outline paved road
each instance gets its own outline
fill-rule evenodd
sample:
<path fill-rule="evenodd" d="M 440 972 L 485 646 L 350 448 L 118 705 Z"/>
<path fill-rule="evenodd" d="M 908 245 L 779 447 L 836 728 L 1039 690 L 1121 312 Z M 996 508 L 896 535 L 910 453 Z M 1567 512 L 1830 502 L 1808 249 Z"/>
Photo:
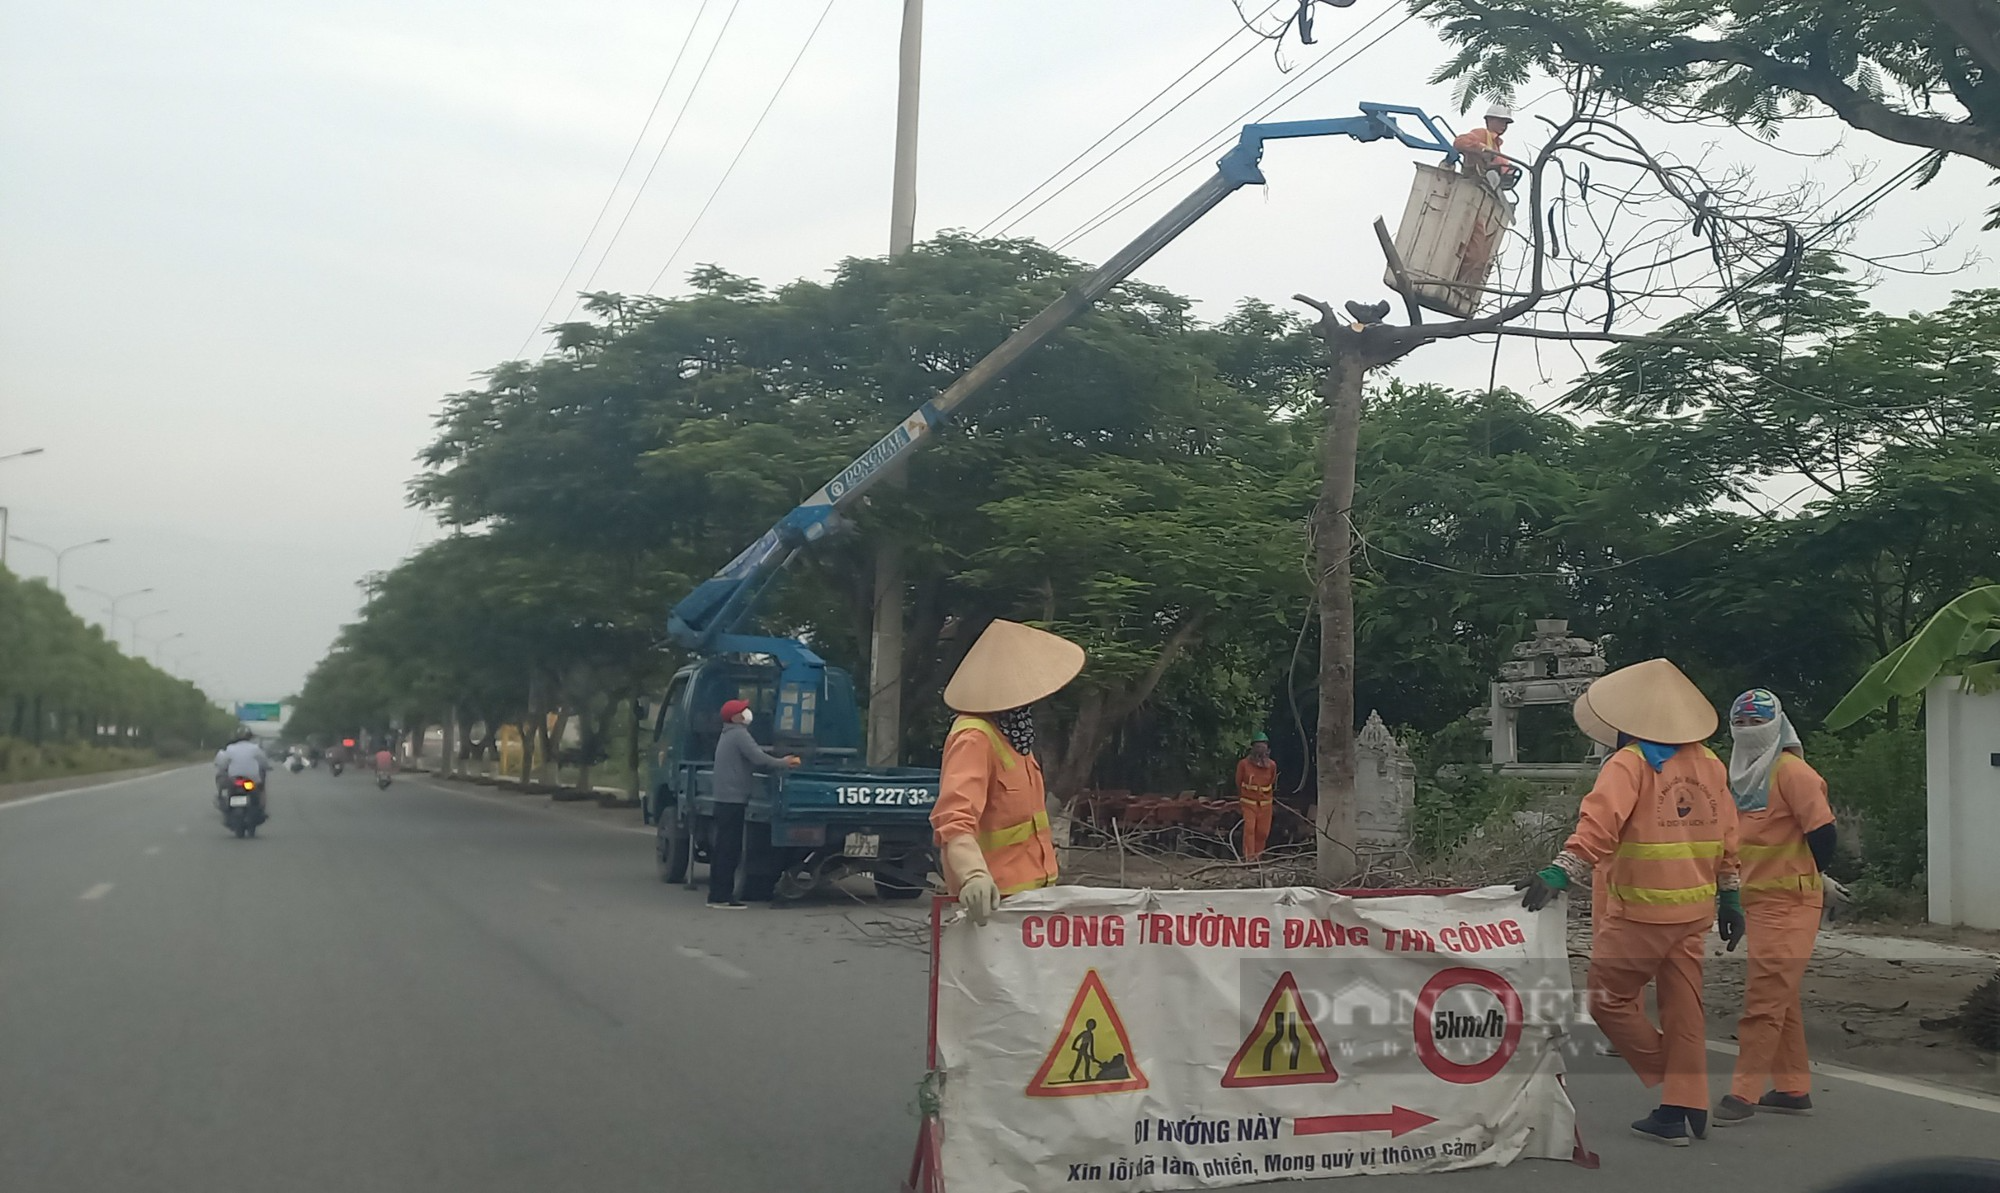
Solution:
<path fill-rule="evenodd" d="M 923 955 L 867 935 L 880 906 L 707 912 L 695 895 L 652 882 L 647 838 L 516 797 L 449 793 L 412 778 L 381 794 L 361 777 L 280 776 L 274 819 L 253 842 L 228 838 L 208 806 L 205 773 L 195 769 L 0 807 L 0 1190 L 174 1193 L 626 1190 L 884 1193 L 897 1185 L 913 1139 L 925 992 Z M 1840 1078 L 1822 1082 L 1819 1117 L 1756 1124 L 1684 1152 L 1667 1152 L 1623 1133 L 1647 1099 L 1616 1063 L 1585 1057 L 1571 1080 L 1589 1140 L 1605 1158 L 1601 1172 L 1538 1162 L 1495 1172 L 1369 1181 L 1397 1190 L 1686 1192 L 1689 1180 L 1733 1183 L 1765 1193 L 1805 1190 L 1874 1160 L 1953 1153 L 2000 1156 L 1998 1104 L 1957 1105 Z"/>

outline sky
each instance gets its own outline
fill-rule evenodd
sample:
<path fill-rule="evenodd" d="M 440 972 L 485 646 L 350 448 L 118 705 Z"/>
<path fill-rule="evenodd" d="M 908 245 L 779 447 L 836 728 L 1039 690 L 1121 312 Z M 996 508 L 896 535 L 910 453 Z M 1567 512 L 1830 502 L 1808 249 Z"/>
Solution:
<path fill-rule="evenodd" d="M 225 701 L 289 696 L 361 603 L 360 579 L 390 567 L 436 534 L 404 496 L 440 402 L 498 362 L 541 351 L 542 313 L 562 319 L 580 288 L 672 292 L 699 262 L 773 282 L 823 275 L 842 258 L 887 250 L 900 5 L 891 0 L 598 0 L 558 7 L 518 0 L 183 0 L 171 5 L 125 0 L 0 0 L 0 455 L 40 446 L 41 456 L 0 461 L 0 496 L 16 535 L 55 547 L 109 537 L 67 557 L 63 587 L 79 614 L 104 623 L 103 597 L 152 588 L 120 606 L 117 636 L 160 659 Z M 1013 0 L 1003 4 L 932 3 L 925 29 L 917 233 L 979 228 L 1219 46 L 1223 48 L 1085 162 L 1189 97 L 1073 187 L 1005 229 L 1053 243 L 1250 112 L 1301 70 L 1355 55 L 1276 113 L 1281 119 L 1353 114 L 1360 100 L 1418 105 L 1467 127 L 1447 87 L 1424 82 L 1445 53 L 1426 27 L 1380 0 L 1320 11 L 1317 47 L 1253 48 L 1228 0 L 1152 0 L 1144 5 Z M 1271 185 L 1236 194 L 1141 271 L 1218 317 L 1244 295 L 1286 305 L 1297 291 L 1335 300 L 1383 295 L 1370 220 L 1401 214 L 1415 154 L 1393 145 L 1317 139 L 1274 145 L 1264 160 Z M 1931 188 L 1893 193 L 1859 233 L 1859 251 L 1898 252 L 1950 235 L 1936 262 L 1965 267 L 1948 276 L 1886 276 L 1871 297 L 1891 313 L 1935 307 L 1957 288 L 2000 283 L 1976 214 L 1991 201 L 1982 171 L 1955 162 Z M 1835 186 L 1867 166 L 1886 178 L 1915 154 L 1818 120 L 1788 127 L 1778 148 L 1832 153 L 1804 160 L 1734 130 L 1656 129 L 1653 145 L 1744 165 L 1775 187 L 1807 174 Z M 1098 261 L 1202 180 L 1201 164 L 1067 248 Z M 1424 350 L 1400 368 L 1412 380 L 1484 386 L 1493 348 L 1465 342 Z M 1498 362 L 1500 383 L 1550 394 L 1579 372 L 1577 359 L 1510 342 Z M 24 576 L 50 575 L 51 552 L 13 541 L 7 561 Z M 826 18 L 754 139 L 745 139 L 823 12 Z M 612 189 L 657 98 L 662 101 L 621 185 Z M 742 156 L 705 216 L 696 217 L 739 151 Z"/>

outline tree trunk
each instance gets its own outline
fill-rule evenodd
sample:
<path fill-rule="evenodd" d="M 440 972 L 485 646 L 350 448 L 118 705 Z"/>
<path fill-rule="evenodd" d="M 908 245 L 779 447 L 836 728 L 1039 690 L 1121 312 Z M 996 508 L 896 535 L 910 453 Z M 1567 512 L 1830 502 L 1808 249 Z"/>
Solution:
<path fill-rule="evenodd" d="M 870 640 L 867 757 L 869 766 L 892 767 L 900 763 L 903 683 L 905 570 L 901 543 L 886 539 L 876 547 L 874 563 L 873 612 Z"/>
<path fill-rule="evenodd" d="M 1316 880 L 1324 888 L 1350 882 L 1357 872 L 1355 799 L 1354 708 L 1354 627 L 1351 561 L 1354 540 L 1351 513 L 1355 486 L 1358 434 L 1366 366 L 1359 353 L 1330 338 L 1328 368 L 1320 387 L 1329 422 L 1322 452 L 1323 484 L 1313 516 L 1321 629 L 1317 739 L 1318 846 Z"/>
<path fill-rule="evenodd" d="M 441 726 L 441 751 L 438 772 L 442 777 L 452 778 L 456 770 L 456 753 L 458 746 L 458 709 L 452 705 L 445 712 Z"/>

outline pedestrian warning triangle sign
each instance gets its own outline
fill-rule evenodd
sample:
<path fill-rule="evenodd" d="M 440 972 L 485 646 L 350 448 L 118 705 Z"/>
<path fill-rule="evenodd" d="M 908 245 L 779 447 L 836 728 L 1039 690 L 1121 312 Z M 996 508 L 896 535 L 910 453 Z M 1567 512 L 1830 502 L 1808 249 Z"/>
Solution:
<path fill-rule="evenodd" d="M 1096 969 L 1087 971 L 1072 1001 L 1054 1043 L 1025 1092 L 1029 1097 L 1058 1097 L 1123 1092 L 1148 1088 L 1149 1082 L 1134 1059 L 1128 1033 Z"/>
<path fill-rule="evenodd" d="M 1333 1082 L 1339 1080 L 1326 1045 L 1310 1016 L 1306 1013 L 1295 978 L 1289 970 L 1281 976 L 1265 1002 L 1254 1027 L 1225 1070 L 1220 1085 L 1233 1088 L 1273 1085 Z"/>

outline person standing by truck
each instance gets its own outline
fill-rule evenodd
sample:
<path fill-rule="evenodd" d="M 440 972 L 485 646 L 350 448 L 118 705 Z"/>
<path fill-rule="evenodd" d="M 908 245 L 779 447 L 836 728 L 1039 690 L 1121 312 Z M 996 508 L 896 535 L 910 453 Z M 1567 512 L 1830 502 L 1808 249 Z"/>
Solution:
<path fill-rule="evenodd" d="M 719 712 L 724 726 L 714 754 L 712 839 L 710 849 L 710 885 L 706 904 L 711 908 L 743 909 L 748 905 L 735 897 L 736 872 L 742 855 L 745 816 L 755 775 L 800 766 L 802 759 L 797 755 L 778 756 L 765 751 L 752 737 L 749 727 L 755 716 L 747 701 L 738 699 L 725 702 Z"/>
<path fill-rule="evenodd" d="M 972 646 L 944 690 L 944 703 L 957 714 L 944 745 L 938 798 L 931 814 L 947 888 L 958 897 L 975 923 L 984 925 L 1003 896 L 1055 884 L 1058 870 L 1041 769 L 1034 756 L 1035 730 L 1030 706 L 1062 689 L 1079 673 L 1085 661 L 1084 649 L 1060 636 L 1011 621 L 994 620 Z"/>

